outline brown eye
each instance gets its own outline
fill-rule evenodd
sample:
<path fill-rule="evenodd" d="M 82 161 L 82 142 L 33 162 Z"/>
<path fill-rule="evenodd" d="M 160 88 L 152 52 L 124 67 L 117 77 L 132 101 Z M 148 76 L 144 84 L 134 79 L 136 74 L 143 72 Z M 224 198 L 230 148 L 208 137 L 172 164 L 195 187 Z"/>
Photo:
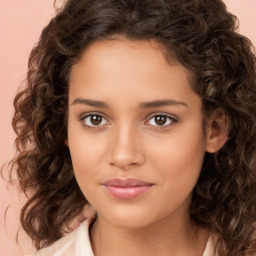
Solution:
<path fill-rule="evenodd" d="M 85 125 L 90 127 L 94 127 L 103 125 L 108 123 L 107 120 L 100 115 L 92 114 L 88 115 L 86 117 L 82 118 L 82 120 L 84 124 Z"/>
<path fill-rule="evenodd" d="M 167 117 L 165 116 L 156 116 L 155 118 L 155 122 L 156 124 L 161 126 L 165 124 L 167 119 Z"/>
<path fill-rule="evenodd" d="M 151 117 L 149 121 L 148 122 L 150 125 L 155 126 L 167 126 L 174 122 L 175 122 L 177 121 L 173 118 L 167 115 L 156 115 L 152 117 Z"/>
<path fill-rule="evenodd" d="M 102 121 L 102 117 L 97 115 L 94 115 L 90 116 L 90 122 L 94 125 L 99 125 Z"/>

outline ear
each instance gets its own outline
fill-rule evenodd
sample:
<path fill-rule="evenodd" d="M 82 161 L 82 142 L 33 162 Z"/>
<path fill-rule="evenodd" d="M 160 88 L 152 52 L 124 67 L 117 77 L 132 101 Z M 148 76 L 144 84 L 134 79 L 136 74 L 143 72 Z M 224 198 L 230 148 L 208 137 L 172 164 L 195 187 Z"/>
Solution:
<path fill-rule="evenodd" d="M 68 147 L 69 147 L 68 140 L 67 138 L 64 142 L 64 144 Z"/>
<path fill-rule="evenodd" d="M 212 113 L 208 118 L 206 122 L 206 151 L 209 153 L 214 153 L 216 152 L 224 145 L 228 138 L 229 124 L 229 120 L 228 118 L 222 109 L 217 109 L 212 112 Z"/>

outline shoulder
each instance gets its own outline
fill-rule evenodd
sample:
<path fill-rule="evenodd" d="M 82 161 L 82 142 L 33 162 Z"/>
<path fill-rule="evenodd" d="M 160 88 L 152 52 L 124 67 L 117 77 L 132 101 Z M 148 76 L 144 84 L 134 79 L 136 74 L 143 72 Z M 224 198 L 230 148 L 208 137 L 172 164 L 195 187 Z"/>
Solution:
<path fill-rule="evenodd" d="M 78 228 L 67 235 L 63 237 L 48 247 L 43 248 L 40 250 L 32 254 L 26 256 L 50 256 L 48 255 L 55 256 L 93 256 L 93 253 L 90 241 L 89 232 L 89 227 L 93 220 L 93 218 L 90 218 L 82 222 Z"/>
<path fill-rule="evenodd" d="M 203 256 L 218 256 L 216 252 L 215 245 L 216 247 L 216 242 L 217 238 L 216 237 L 212 232 L 209 237 L 206 245 L 205 250 L 203 254 Z"/>

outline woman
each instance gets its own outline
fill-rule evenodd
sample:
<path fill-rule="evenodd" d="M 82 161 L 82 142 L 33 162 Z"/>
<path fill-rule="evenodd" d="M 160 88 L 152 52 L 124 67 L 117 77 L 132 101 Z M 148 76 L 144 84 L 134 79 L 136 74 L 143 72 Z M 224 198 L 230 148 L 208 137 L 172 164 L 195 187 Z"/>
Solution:
<path fill-rule="evenodd" d="M 21 213 L 21 221 L 24 229 L 34 241 L 38 255 L 141 255 L 185 255 L 224 256 L 252 255 L 256 251 L 254 235 L 256 192 L 255 176 L 256 114 L 255 57 L 249 40 L 236 32 L 236 18 L 226 10 L 224 3 L 219 0 L 147 0 L 143 1 L 127 0 L 69 0 L 43 31 L 38 44 L 31 52 L 26 88 L 18 93 L 14 101 L 16 111 L 13 120 L 13 126 L 17 134 L 16 145 L 19 153 L 13 161 L 13 170 L 17 171 L 22 190 L 31 194 Z M 81 215 L 87 205 L 95 212 L 81 224 L 75 231 L 71 232 L 71 222 Z"/>

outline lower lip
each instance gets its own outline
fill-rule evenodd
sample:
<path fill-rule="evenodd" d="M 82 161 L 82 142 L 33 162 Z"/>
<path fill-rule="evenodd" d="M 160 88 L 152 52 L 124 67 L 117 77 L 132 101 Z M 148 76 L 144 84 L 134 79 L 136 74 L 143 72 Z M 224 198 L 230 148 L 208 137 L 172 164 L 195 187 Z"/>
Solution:
<path fill-rule="evenodd" d="M 149 190 L 152 186 L 153 185 L 141 186 L 129 187 L 125 187 L 107 186 L 105 185 L 106 190 L 115 197 L 119 198 L 120 199 L 126 200 L 135 198 L 143 194 Z"/>

